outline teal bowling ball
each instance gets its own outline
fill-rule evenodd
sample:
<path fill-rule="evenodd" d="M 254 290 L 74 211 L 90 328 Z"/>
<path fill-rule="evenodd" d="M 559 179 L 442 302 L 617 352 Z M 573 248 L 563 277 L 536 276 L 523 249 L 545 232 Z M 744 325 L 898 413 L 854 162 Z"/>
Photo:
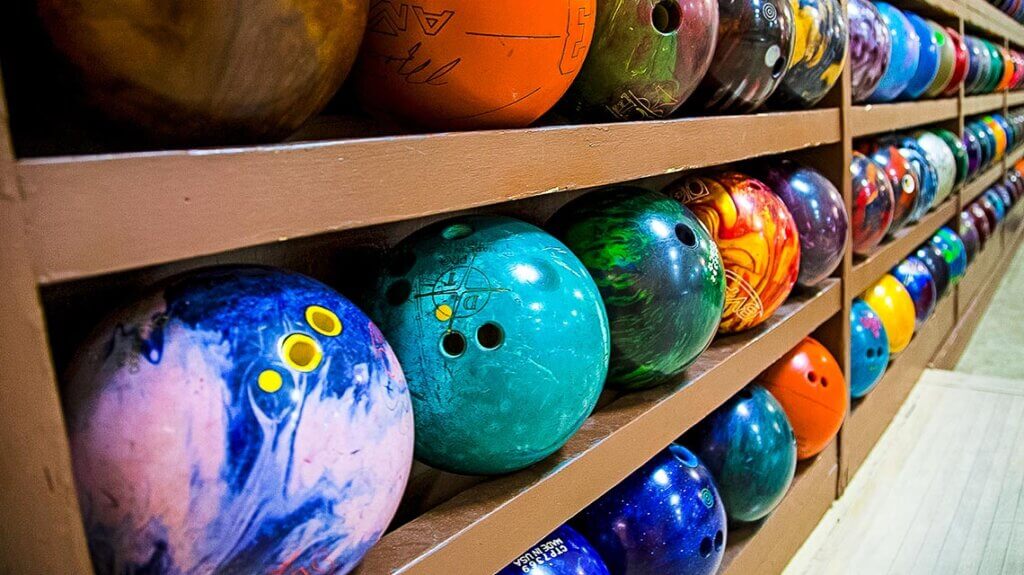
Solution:
<path fill-rule="evenodd" d="M 782 501 L 794 477 L 797 459 L 797 447 L 793 429 L 779 402 L 762 386 L 751 383 L 686 434 L 681 442 L 692 450 L 713 475 L 730 520 L 734 522 L 752 522 L 764 518 Z"/>
<path fill-rule="evenodd" d="M 393 346 L 410 384 L 416 425 L 415 455 L 425 463 L 450 472 L 481 475 L 506 473 L 526 467 L 557 451 L 579 428 L 597 403 L 607 373 L 610 350 L 608 319 L 596 285 L 579 259 L 557 239 L 531 224 L 505 217 L 470 216 L 451 219 L 423 229 L 404 240 L 388 255 L 386 270 L 370 299 L 371 313 Z"/>
<path fill-rule="evenodd" d="M 596 282 L 608 312 L 612 344 L 612 357 L 608 386 L 628 390 L 644 389 L 664 383 L 693 363 L 711 342 L 718 328 L 724 306 L 725 275 L 717 247 L 699 220 L 686 207 L 662 194 L 633 187 L 615 187 L 589 194 L 569 203 L 553 217 L 549 227 L 578 255 Z"/>

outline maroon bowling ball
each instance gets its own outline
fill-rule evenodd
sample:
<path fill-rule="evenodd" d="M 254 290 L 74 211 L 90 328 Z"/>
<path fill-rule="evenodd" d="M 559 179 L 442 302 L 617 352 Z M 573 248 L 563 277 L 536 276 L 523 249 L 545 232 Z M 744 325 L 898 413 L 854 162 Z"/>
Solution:
<path fill-rule="evenodd" d="M 965 210 L 970 216 L 973 221 L 978 232 L 982 247 L 985 245 L 992 235 L 993 230 L 987 215 L 983 207 L 977 203 L 972 203 Z"/>
<path fill-rule="evenodd" d="M 989 222 L 990 228 L 995 232 L 998 228 L 999 222 L 998 211 L 991 199 L 984 196 L 982 196 L 976 200 L 975 203 L 981 206 Z"/>

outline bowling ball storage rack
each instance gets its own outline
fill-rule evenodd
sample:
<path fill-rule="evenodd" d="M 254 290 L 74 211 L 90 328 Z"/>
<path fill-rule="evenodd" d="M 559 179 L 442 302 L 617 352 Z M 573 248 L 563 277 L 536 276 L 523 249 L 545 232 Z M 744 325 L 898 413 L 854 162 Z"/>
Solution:
<path fill-rule="evenodd" d="M 338 137 L 367 126 L 325 115 L 306 128 L 302 142 L 196 150 L 109 151 L 74 145 L 30 124 L 38 117 L 19 117 L 26 95 L 16 81 L 25 77 L 25 61 L 13 56 L 8 44 L 0 53 L 0 272 L 5 278 L 0 299 L 0 387 L 6 394 L 0 417 L 4 487 L 0 501 L 0 571 L 22 573 L 92 573 L 72 476 L 58 377 L 76 344 L 104 313 L 161 278 L 214 263 L 255 263 L 276 265 L 311 275 L 347 293 L 363 288 L 380 250 L 427 224 L 458 213 L 507 214 L 538 223 L 589 188 L 637 180 L 659 187 L 680 172 L 767 156 L 791 157 L 820 169 L 851 202 L 848 168 L 854 138 L 926 126 L 946 127 L 960 135 L 967 116 L 1024 105 L 1024 91 L 865 106 L 851 105 L 849 71 L 823 101 L 811 110 L 590 125 L 560 125 L 512 130 L 366 137 Z M 1020 147 L 954 191 L 949 200 L 863 258 L 848 252 L 835 275 L 814 289 L 797 289 L 766 324 L 738 335 L 720 338 L 681 376 L 661 387 L 627 395 L 606 391 L 593 415 L 563 449 L 527 470 L 492 478 L 453 476 L 416 464 L 399 517 L 354 573 L 494 573 L 596 499 L 720 405 L 809 334 L 820 340 L 849 372 L 849 312 L 852 299 L 949 222 L 1024 155 Z M 935 314 L 891 365 L 875 391 L 854 405 L 838 437 L 820 455 L 799 465 L 794 484 L 778 509 L 761 524 L 730 530 L 721 574 L 779 573 L 850 481 L 927 366 L 950 367 L 963 352 L 1013 254 L 1024 239 L 1024 206 L 1017 205 L 956 288 L 939 302 Z M 958 29 L 1010 46 L 1024 47 L 1024 28 L 982 0 L 912 0 L 894 3 Z"/>

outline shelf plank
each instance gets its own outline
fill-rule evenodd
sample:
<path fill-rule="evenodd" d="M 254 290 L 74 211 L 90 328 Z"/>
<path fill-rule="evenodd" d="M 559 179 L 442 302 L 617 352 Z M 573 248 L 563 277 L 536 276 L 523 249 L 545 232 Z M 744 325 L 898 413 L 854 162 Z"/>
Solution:
<path fill-rule="evenodd" d="M 851 107 L 849 120 L 852 137 L 858 137 L 904 129 L 954 119 L 958 116 L 958 103 L 956 98 L 886 104 L 873 104 Z"/>
<path fill-rule="evenodd" d="M 474 487 L 385 536 L 364 560 L 360 573 L 428 574 L 450 572 L 453 565 L 472 565 L 474 572 L 495 572 L 619 482 L 721 404 L 802 339 L 840 310 L 841 296 L 839 281 L 832 279 L 816 290 L 798 293 L 791 297 L 767 324 L 743 334 L 717 339 L 677 383 L 623 396 L 595 412 L 565 447 L 548 459 L 522 472 L 488 481 Z"/>
<path fill-rule="evenodd" d="M 1007 38 L 1018 43 L 1024 38 L 1024 27 L 994 6 L 983 0 L 964 0 L 963 16 L 967 25 L 971 25 L 999 38 Z"/>
<path fill-rule="evenodd" d="M 855 262 L 849 279 L 851 296 L 855 298 L 911 253 L 915 248 L 933 235 L 935 231 L 956 215 L 956 205 L 955 198 L 950 198 L 940 206 L 928 214 L 917 223 L 899 230 L 891 239 L 881 245 L 871 254 L 862 260 Z"/>
<path fill-rule="evenodd" d="M 971 202 L 985 191 L 1003 175 L 1002 163 L 996 163 L 983 172 L 974 179 L 966 183 L 961 192 L 961 202 L 965 205 Z"/>
<path fill-rule="evenodd" d="M 1004 102 L 1004 93 L 999 93 L 971 96 L 965 97 L 963 107 L 965 116 L 968 116 L 993 111 L 999 111 L 1003 108 Z"/>
<path fill-rule="evenodd" d="M 985 247 L 976 257 L 967 270 L 965 276 L 957 286 L 958 311 L 959 317 L 965 315 L 969 308 L 973 304 L 976 297 L 986 286 L 992 275 L 997 272 L 1000 265 L 1000 259 L 1002 248 L 1001 242 L 995 237 L 986 243 Z"/>
<path fill-rule="evenodd" d="M 241 148 L 22 160 L 18 166 L 25 202 L 28 235 L 38 279 L 43 284 L 87 277 L 307 236 L 461 210 L 560 191 L 592 187 L 832 143 L 840 140 L 839 110 L 834 108 L 808 111 L 626 123 L 424 135 Z"/>
<path fill-rule="evenodd" d="M 1023 158 L 1024 158 L 1024 144 L 1007 155 L 1006 160 L 1008 169 L 1011 167 Z"/>
<path fill-rule="evenodd" d="M 1015 92 L 1007 93 L 1007 104 L 1010 108 L 1024 104 L 1024 91 L 1019 91 Z"/>

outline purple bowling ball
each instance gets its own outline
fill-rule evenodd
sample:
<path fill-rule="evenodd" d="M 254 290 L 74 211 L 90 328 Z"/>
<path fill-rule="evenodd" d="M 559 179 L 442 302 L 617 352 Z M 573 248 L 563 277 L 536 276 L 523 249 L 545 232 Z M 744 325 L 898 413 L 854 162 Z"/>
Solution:
<path fill-rule="evenodd" d="M 850 0 L 847 6 L 850 38 L 849 49 L 851 71 L 852 97 L 854 102 L 862 102 L 873 93 L 889 65 L 891 42 L 888 29 L 878 9 L 871 3 L 865 0 Z"/>
<path fill-rule="evenodd" d="M 981 250 L 982 240 L 979 232 L 970 213 L 966 211 L 960 213 L 960 218 L 958 228 L 958 232 L 965 245 L 968 264 L 973 262 L 978 252 Z"/>
<path fill-rule="evenodd" d="M 842 196 L 831 182 L 818 171 L 788 160 L 783 160 L 773 165 L 765 164 L 758 172 L 775 193 L 784 203 L 794 218 L 799 234 L 801 256 L 798 283 L 805 286 L 812 286 L 827 278 L 841 261 L 846 247 L 849 219 Z"/>

